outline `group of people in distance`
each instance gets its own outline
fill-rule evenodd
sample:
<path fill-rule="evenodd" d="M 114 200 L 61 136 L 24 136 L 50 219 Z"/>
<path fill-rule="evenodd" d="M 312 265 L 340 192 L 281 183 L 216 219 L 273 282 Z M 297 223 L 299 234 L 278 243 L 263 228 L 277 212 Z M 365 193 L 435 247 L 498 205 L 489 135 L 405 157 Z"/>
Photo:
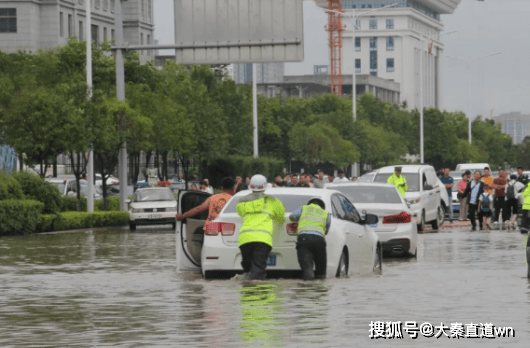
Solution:
<path fill-rule="evenodd" d="M 476 231 L 476 216 L 477 216 L 480 230 L 484 229 L 491 229 L 491 222 L 504 222 L 504 228 L 508 229 L 516 229 L 515 223 L 517 218 L 519 207 L 519 199 L 524 196 L 524 202 L 521 208 L 523 209 L 523 217 L 521 227 L 521 232 L 527 232 L 530 219 L 527 214 L 530 210 L 530 186 L 528 186 L 529 178 L 525 175 L 521 166 L 517 170 L 517 175 L 513 174 L 508 177 L 506 170 L 500 168 L 498 178 L 493 178 L 490 174 L 490 170 L 487 166 L 484 170 L 484 176 L 478 170 L 473 173 L 469 170 L 465 172 L 461 180 L 458 184 L 458 197 L 461 207 L 459 220 L 471 220 L 472 227 L 472 231 Z M 449 170 L 447 167 L 445 177 L 448 177 Z"/>
<path fill-rule="evenodd" d="M 339 169 L 337 172 L 337 177 L 330 175 L 326 176 L 322 170 L 318 170 L 318 174 L 314 175 L 304 173 L 299 176 L 298 174 L 289 174 L 285 175 L 283 180 L 281 174 L 275 174 L 274 180 L 273 187 L 305 187 L 324 188 L 326 184 L 332 183 L 355 182 L 357 179 L 357 177 L 353 177 L 349 179 L 345 176 L 343 170 Z"/>

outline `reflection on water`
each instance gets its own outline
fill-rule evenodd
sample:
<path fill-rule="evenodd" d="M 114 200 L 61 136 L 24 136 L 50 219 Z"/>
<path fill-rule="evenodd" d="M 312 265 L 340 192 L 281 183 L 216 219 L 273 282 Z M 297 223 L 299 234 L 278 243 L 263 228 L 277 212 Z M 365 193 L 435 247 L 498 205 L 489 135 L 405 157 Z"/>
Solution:
<path fill-rule="evenodd" d="M 175 237 L 170 229 L 140 229 L 135 233 L 121 230 L 102 232 L 70 233 L 0 238 L 0 347 L 7 347 L 240 347 L 338 347 L 390 347 L 466 347 L 473 346 L 518 347 L 526 346 L 530 331 L 530 283 L 526 278 L 525 237 L 516 232 L 496 231 L 486 232 L 448 231 L 418 236 L 418 259 L 404 258 L 385 259 L 382 275 L 309 282 L 292 279 L 278 279 L 256 282 L 229 280 L 204 281 L 198 273 L 180 273 L 175 270 Z M 370 340 L 368 336 L 370 321 L 413 321 L 437 324 L 492 322 L 495 326 L 513 326 L 517 337 L 487 340 L 427 338 L 392 340 Z"/>

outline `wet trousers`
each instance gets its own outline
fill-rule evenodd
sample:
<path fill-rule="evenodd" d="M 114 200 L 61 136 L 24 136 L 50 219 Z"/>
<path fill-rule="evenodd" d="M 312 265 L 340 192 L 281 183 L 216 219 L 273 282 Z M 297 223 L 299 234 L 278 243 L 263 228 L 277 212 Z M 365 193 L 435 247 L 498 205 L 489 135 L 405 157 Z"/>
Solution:
<path fill-rule="evenodd" d="M 471 222 L 473 229 L 476 229 L 476 220 L 475 222 L 476 216 L 475 218 L 476 213 L 478 213 L 478 217 L 480 229 L 484 228 L 483 227 L 482 214 L 481 216 L 480 212 L 477 212 L 478 204 L 469 204 L 468 210 L 469 208 L 469 218 Z"/>
<path fill-rule="evenodd" d="M 530 210 L 524 210 L 523 208 L 522 212 L 521 227 L 521 232 L 528 232 L 530 229 Z"/>
<path fill-rule="evenodd" d="M 494 198 L 494 214 L 493 221 L 495 222 L 499 221 L 499 216 L 502 209 L 503 213 L 502 216 L 502 220 L 506 220 L 505 218 L 506 214 L 505 210 L 505 196 L 498 196 Z"/>
<path fill-rule="evenodd" d="M 298 259 L 303 275 L 303 280 L 325 279 L 326 275 L 327 260 L 326 247 L 326 242 L 324 237 L 310 234 L 300 234 L 298 237 L 296 246 Z"/>
<path fill-rule="evenodd" d="M 256 280 L 262 280 L 266 278 L 266 268 L 269 255 L 272 248 L 268 244 L 259 242 L 253 242 L 249 243 L 246 243 L 238 247 L 241 249 L 242 259 L 241 264 L 245 273 L 249 273 L 249 279 Z"/>

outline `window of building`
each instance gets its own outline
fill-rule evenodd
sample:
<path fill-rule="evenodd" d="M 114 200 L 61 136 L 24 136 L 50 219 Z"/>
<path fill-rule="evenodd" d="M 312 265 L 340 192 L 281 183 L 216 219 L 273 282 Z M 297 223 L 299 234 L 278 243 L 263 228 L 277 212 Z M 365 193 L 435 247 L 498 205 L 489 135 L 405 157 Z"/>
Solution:
<path fill-rule="evenodd" d="M 108 11 L 109 4 L 108 3 L 109 0 L 103 0 L 103 9 L 104 11 Z"/>
<path fill-rule="evenodd" d="M 147 1 L 145 0 L 141 0 L 141 17 L 143 21 L 146 21 L 147 19 Z"/>
<path fill-rule="evenodd" d="M 84 39 L 84 32 L 83 21 L 79 21 L 79 41 L 83 41 Z"/>
<path fill-rule="evenodd" d="M 377 19 L 370 19 L 369 22 L 369 29 L 377 29 Z"/>
<path fill-rule="evenodd" d="M 361 49 L 361 38 L 357 37 L 355 39 L 355 49 L 356 51 L 360 51 Z"/>
<path fill-rule="evenodd" d="M 394 29 L 394 19 L 386 19 L 386 29 Z"/>
<path fill-rule="evenodd" d="M 73 16 L 70 14 L 68 14 L 68 36 L 69 38 L 73 36 L 74 35 L 73 32 L 74 31 L 73 24 Z"/>
<path fill-rule="evenodd" d="M 148 17 L 147 21 L 151 23 L 153 22 L 152 15 L 152 9 L 153 5 L 152 4 L 152 0 L 148 0 Z"/>
<path fill-rule="evenodd" d="M 370 52 L 370 72 L 373 76 L 375 72 L 375 75 L 377 75 L 378 62 L 377 61 L 378 57 L 377 52 L 376 50 Z"/>
<path fill-rule="evenodd" d="M 394 38 L 392 37 L 387 37 L 386 43 L 386 47 L 387 51 L 393 51 L 394 49 Z"/>
<path fill-rule="evenodd" d="M 387 72 L 394 72 L 394 58 L 387 58 Z"/>
<path fill-rule="evenodd" d="M 143 45 L 144 43 L 144 37 L 143 33 L 140 33 L 140 44 Z M 140 50 L 140 55 L 143 55 L 144 54 L 144 50 Z"/>
<path fill-rule="evenodd" d="M 101 0 L 95 0 L 95 8 L 97 9 L 101 8 Z"/>
<path fill-rule="evenodd" d="M 103 29 L 103 41 L 107 41 L 108 39 L 107 33 L 107 29 L 105 26 Z"/>
<path fill-rule="evenodd" d="M 59 24 L 60 28 L 59 28 L 60 33 L 60 37 L 64 37 L 64 14 L 65 13 L 61 12 L 59 14 Z"/>
<path fill-rule="evenodd" d="M 361 21 L 360 19 L 356 19 L 356 21 L 355 26 L 356 30 L 360 30 L 361 28 Z"/>
<path fill-rule="evenodd" d="M 93 42 L 94 42 L 96 46 L 99 45 L 99 27 L 96 25 L 91 25 L 91 38 Z"/>
<path fill-rule="evenodd" d="M 150 35 L 147 35 L 147 45 L 150 45 L 151 43 L 151 39 Z M 151 51 L 149 50 L 147 50 L 147 55 L 151 55 Z"/>
<path fill-rule="evenodd" d="M 115 11 L 115 0 L 110 0 L 110 9 L 111 13 L 114 13 Z"/>
<path fill-rule="evenodd" d="M 361 71 L 361 59 L 355 59 L 355 65 L 356 73 L 360 73 Z"/>
<path fill-rule="evenodd" d="M 377 37 L 374 37 L 370 38 L 370 49 L 373 50 L 377 50 Z"/>
<path fill-rule="evenodd" d="M 111 29 L 111 40 L 113 44 L 115 40 L 115 30 L 113 29 Z"/>
<path fill-rule="evenodd" d="M 16 8 L 0 8 L 0 33 L 16 33 L 17 31 L 17 23 Z"/>

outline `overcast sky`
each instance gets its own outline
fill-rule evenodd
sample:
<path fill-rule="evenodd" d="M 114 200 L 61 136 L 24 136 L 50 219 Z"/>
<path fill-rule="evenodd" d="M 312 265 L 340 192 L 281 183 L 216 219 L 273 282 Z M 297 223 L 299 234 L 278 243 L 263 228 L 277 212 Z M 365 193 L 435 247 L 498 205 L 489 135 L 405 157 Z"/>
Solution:
<path fill-rule="evenodd" d="M 473 0 L 462 0 L 454 14 L 441 16 L 446 31 L 460 31 L 442 38 L 445 45 L 445 55 L 459 57 L 467 61 L 500 51 L 502 54 L 473 62 L 470 72 L 463 62 L 445 57 L 444 91 L 445 107 L 449 111 L 462 110 L 468 112 L 468 73 L 472 75 L 471 90 L 471 108 L 473 113 L 489 116 L 492 111 L 494 116 L 511 111 L 530 113 L 530 31 L 528 25 L 530 10 L 530 0 L 487 0 L 480 2 Z M 329 65 L 329 58 L 327 37 L 324 27 L 326 23 L 326 14 L 312 2 L 306 1 L 304 5 L 304 18 L 305 60 L 300 63 L 286 63 L 286 75 L 313 74 L 313 65 Z M 162 44 L 174 43 L 173 0 L 154 0 L 155 38 Z"/>

